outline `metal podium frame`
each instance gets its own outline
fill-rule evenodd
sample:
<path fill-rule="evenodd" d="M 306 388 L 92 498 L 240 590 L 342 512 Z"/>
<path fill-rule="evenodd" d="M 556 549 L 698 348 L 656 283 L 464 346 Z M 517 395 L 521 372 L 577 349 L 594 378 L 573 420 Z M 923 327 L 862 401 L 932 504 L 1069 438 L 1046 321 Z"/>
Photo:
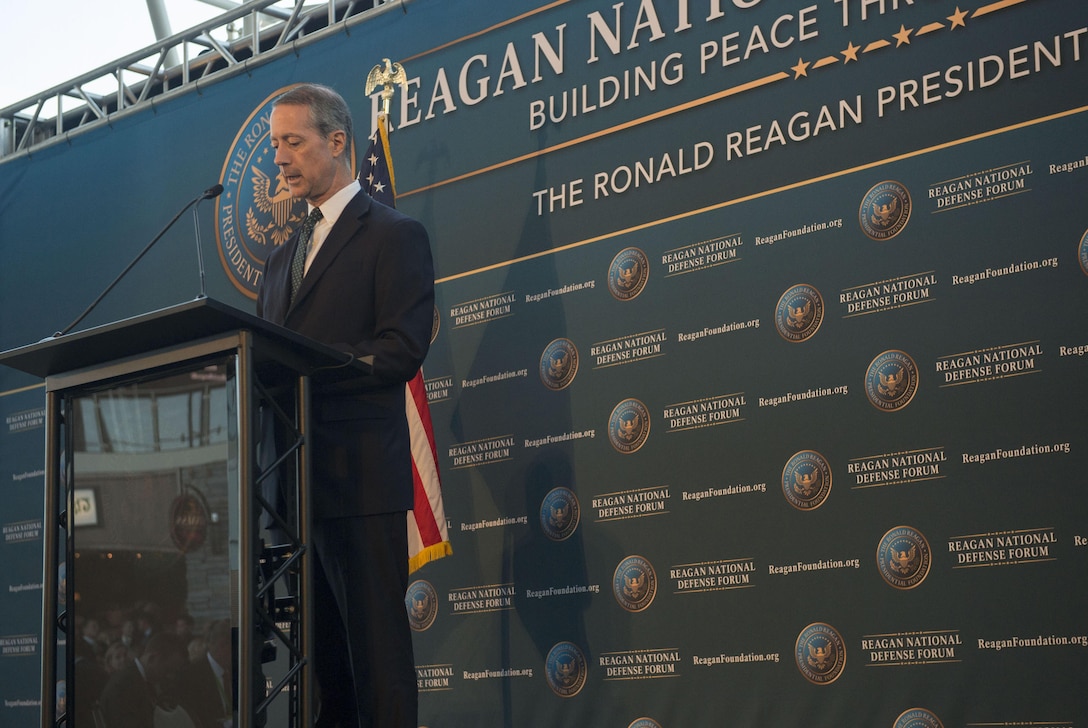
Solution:
<path fill-rule="evenodd" d="M 41 728 L 72 727 L 66 713 L 57 716 L 58 640 L 62 633 L 74 645 L 73 590 L 66 590 L 66 604 L 58 604 L 60 558 L 73 548 L 72 488 L 64 489 L 74 476 L 66 420 L 74 396 L 92 389 L 124 385 L 212 361 L 234 363 L 236 395 L 239 522 L 238 647 L 235 656 L 238 728 L 264 726 L 269 705 L 286 698 L 289 728 L 309 728 L 314 713 L 312 668 L 309 657 L 313 634 L 309 496 L 310 454 L 308 443 L 311 377 L 340 378 L 366 372 L 367 366 L 321 344 L 210 299 L 202 299 L 2 353 L 0 363 L 46 379 L 46 452 L 43 532 L 42 701 Z M 286 493 L 297 500 L 286 518 L 262 497 L 260 486 L 266 477 L 285 468 L 294 473 Z M 262 654 L 272 647 L 288 651 L 288 670 L 267 695 L 259 680 Z M 262 469 L 258 459 L 262 408 L 278 429 L 282 452 Z M 286 538 L 286 544 L 261 544 L 260 518 L 271 519 Z M 74 649 L 66 649 L 64 677 L 73 690 Z"/>

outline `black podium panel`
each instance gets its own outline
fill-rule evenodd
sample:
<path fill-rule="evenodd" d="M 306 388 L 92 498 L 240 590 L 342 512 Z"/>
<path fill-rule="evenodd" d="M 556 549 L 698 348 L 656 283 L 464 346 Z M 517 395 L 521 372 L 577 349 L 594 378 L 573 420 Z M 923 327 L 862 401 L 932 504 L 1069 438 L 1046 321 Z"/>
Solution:
<path fill-rule="evenodd" d="M 0 363 L 46 380 L 46 434 L 41 726 L 93 726 L 112 715 L 166 713 L 164 719 L 185 724 L 182 710 L 203 715 L 202 722 L 246 728 L 259 725 L 308 725 L 303 716 L 313 715 L 308 652 L 310 641 L 308 447 L 310 379 L 335 380 L 367 373 L 367 364 L 217 301 L 202 299 L 0 353 Z M 198 664 L 210 654 L 227 677 L 215 692 L 192 688 L 190 646 Z M 123 673 L 138 656 L 159 696 L 154 705 L 124 687 Z M 95 650 L 103 632 L 117 637 L 116 676 L 93 669 L 87 650 Z M 272 525 L 278 538 L 273 547 L 263 539 Z"/>

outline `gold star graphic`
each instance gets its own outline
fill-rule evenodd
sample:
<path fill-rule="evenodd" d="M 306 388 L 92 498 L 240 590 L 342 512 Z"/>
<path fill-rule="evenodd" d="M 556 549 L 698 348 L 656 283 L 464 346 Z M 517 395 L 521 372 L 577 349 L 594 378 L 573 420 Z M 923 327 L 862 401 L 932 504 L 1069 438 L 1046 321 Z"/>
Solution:
<path fill-rule="evenodd" d="M 910 43 L 910 36 L 914 29 L 907 29 L 902 24 L 900 30 L 892 36 L 897 39 L 896 47 Z"/>
<path fill-rule="evenodd" d="M 795 66 L 791 67 L 795 74 L 794 79 L 799 78 L 803 76 L 807 76 L 807 72 L 810 62 L 806 62 L 799 58 L 798 62 Z"/>
<path fill-rule="evenodd" d="M 845 50 L 840 53 L 844 56 L 844 64 L 849 62 L 858 60 L 857 54 L 860 49 L 860 47 L 851 42 Z"/>
<path fill-rule="evenodd" d="M 954 29 L 958 27 L 965 27 L 965 18 L 968 13 L 962 10 L 957 6 L 955 13 L 947 18 L 951 23 L 951 29 Z"/>

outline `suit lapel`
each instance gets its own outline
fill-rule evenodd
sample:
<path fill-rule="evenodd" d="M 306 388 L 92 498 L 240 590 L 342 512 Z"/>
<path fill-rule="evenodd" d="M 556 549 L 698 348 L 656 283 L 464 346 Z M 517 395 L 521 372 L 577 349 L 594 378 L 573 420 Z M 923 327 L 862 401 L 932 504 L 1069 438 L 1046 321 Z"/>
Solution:
<path fill-rule="evenodd" d="M 332 265 L 340 251 L 350 242 L 363 225 L 364 219 L 370 208 L 371 197 L 361 190 L 346 206 L 322 244 L 301 283 L 295 297 L 288 310 L 292 310 L 304 300 L 320 279 Z"/>
<path fill-rule="evenodd" d="M 273 267 L 266 265 L 264 275 L 268 278 L 262 285 L 262 291 L 267 290 L 267 296 L 264 303 L 265 309 L 263 314 L 265 318 L 279 325 L 283 325 L 290 307 L 290 261 L 294 254 L 294 250 L 298 242 L 298 235 L 296 234 L 284 245 L 292 243 L 290 255 L 286 256 L 286 264 L 281 264 Z"/>

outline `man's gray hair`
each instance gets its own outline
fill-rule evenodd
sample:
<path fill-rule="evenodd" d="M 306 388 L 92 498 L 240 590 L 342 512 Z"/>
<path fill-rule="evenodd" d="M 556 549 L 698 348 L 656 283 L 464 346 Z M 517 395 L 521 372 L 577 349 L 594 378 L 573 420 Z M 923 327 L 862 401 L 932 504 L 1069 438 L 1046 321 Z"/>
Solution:
<path fill-rule="evenodd" d="M 309 107 L 311 119 L 316 130 L 325 138 L 335 131 L 345 131 L 349 150 L 353 142 L 353 123 L 351 113 L 344 99 L 332 88 L 318 84 L 303 84 L 293 88 L 282 94 L 274 100 L 273 107 L 286 104 Z"/>

